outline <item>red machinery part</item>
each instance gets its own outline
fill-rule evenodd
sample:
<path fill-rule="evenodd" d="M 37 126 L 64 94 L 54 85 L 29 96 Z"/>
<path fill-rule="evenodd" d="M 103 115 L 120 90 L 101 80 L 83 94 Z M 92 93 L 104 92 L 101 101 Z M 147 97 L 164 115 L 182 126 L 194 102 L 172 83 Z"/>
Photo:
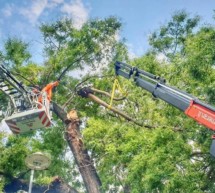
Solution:
<path fill-rule="evenodd" d="M 215 130 L 215 112 L 201 105 L 196 103 L 193 101 L 191 101 L 190 106 L 186 109 L 185 114 L 197 121 L 199 123 L 213 130 Z"/>

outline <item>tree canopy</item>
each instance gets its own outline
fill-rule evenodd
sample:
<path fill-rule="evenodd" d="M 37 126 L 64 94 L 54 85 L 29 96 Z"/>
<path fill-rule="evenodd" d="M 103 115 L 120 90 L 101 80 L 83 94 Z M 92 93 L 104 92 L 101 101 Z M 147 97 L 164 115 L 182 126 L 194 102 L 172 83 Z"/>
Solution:
<path fill-rule="evenodd" d="M 11 38 L 7 40 L 1 53 L 2 62 L 19 80 L 29 87 L 39 85 L 42 89 L 47 83 L 60 79 L 60 84 L 56 89 L 52 100 L 63 107 L 65 111 L 76 109 L 82 122 L 80 126 L 81 136 L 81 142 L 88 151 L 102 184 L 101 192 L 127 192 L 131 193 L 148 192 L 214 192 L 215 166 L 214 159 L 209 153 L 212 131 L 200 125 L 169 104 L 155 98 L 149 93 L 134 84 L 132 80 L 127 80 L 119 77 L 119 83 L 128 94 L 124 100 L 114 101 L 113 106 L 136 120 L 151 126 L 151 128 L 138 126 L 96 103 L 77 95 L 77 90 L 85 86 L 91 86 L 100 90 L 111 93 L 115 75 L 113 63 L 118 60 L 132 65 L 166 79 L 168 84 L 189 93 L 211 105 L 215 105 L 215 91 L 214 84 L 215 72 L 214 68 L 215 54 L 215 28 L 211 26 L 198 26 L 200 20 L 199 16 L 192 17 L 184 11 L 174 12 L 170 21 L 152 33 L 149 39 L 150 48 L 148 52 L 141 56 L 133 59 L 129 59 L 128 49 L 124 41 L 115 38 L 120 32 L 122 24 L 117 18 L 111 17 L 102 20 L 98 19 L 89 20 L 78 31 L 72 24 L 72 20 L 64 19 L 48 24 L 44 23 L 40 27 L 44 40 L 46 58 L 43 65 L 38 65 L 30 59 L 33 54 L 28 51 L 28 44 L 17 38 Z M 59 176 L 66 182 L 80 192 L 86 192 L 83 181 L 80 177 L 79 171 L 72 154 L 65 139 L 65 127 L 57 116 L 53 114 L 53 127 L 21 135 L 10 135 L 4 132 L 0 132 L 0 190 L 14 178 L 22 175 L 23 179 L 28 179 L 30 174 L 24 163 L 25 157 L 30 153 L 38 151 L 49 152 L 52 156 L 52 163 L 48 170 L 36 172 L 36 184 L 49 184 L 53 176 Z M 0 105 L 3 112 L 8 106 L 7 96 L 0 92 Z M 95 94 L 109 104 L 111 99 L 101 94 Z M 83 76 L 73 77 L 77 71 L 86 71 Z M 167 60 L 158 60 L 158 54 L 164 54 Z"/>

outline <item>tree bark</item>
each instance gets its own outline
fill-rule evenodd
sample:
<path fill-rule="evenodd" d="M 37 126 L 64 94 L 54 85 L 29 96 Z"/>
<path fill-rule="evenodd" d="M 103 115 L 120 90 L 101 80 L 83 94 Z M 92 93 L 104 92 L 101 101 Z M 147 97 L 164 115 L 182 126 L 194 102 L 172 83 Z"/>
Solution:
<path fill-rule="evenodd" d="M 93 101 L 107 108 L 108 108 L 115 113 L 120 115 L 126 119 L 126 120 L 131 121 L 137 125 L 142 126 L 143 126 L 143 124 L 138 122 L 124 113 L 113 107 L 109 106 L 109 104 L 108 104 L 99 98 L 94 95 L 90 93 L 88 94 L 88 98 L 89 98 Z M 144 125 L 146 127 L 150 127 L 145 125 Z"/>
<path fill-rule="evenodd" d="M 81 175 L 83 179 L 86 189 L 88 193 L 100 193 L 101 191 L 101 186 L 102 184 L 94 166 L 93 162 L 88 154 L 87 150 L 85 149 L 83 144 L 79 126 L 80 125 L 80 121 L 77 115 L 76 111 L 72 110 L 67 115 L 65 112 L 60 106 L 55 103 L 53 103 L 53 109 L 56 114 L 66 125 L 66 132 L 65 137 L 74 156 L 75 160 L 76 163 L 79 169 Z"/>

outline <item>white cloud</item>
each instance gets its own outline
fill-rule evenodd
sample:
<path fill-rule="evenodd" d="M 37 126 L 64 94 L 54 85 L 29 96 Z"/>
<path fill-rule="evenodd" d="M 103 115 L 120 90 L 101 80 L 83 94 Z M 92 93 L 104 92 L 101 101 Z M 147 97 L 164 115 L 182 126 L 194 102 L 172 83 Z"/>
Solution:
<path fill-rule="evenodd" d="M 72 18 L 74 23 L 72 24 L 78 29 L 80 29 L 83 24 L 87 21 L 89 12 L 87 8 L 84 5 L 82 1 L 83 0 L 76 0 L 69 2 L 71 3 L 66 3 L 65 0 L 35 0 L 33 1 L 32 1 L 31 5 L 27 7 L 23 7 L 19 9 L 19 13 L 29 20 L 30 23 L 34 24 L 36 23 L 38 19 L 44 11 L 46 9 L 52 9 L 56 7 L 57 6 L 62 5 L 60 11 L 67 16 Z M 4 11 L 6 15 L 10 15 L 11 8 L 10 10 L 8 6 L 8 10 Z"/>
<path fill-rule="evenodd" d="M 48 4 L 48 0 L 34 0 L 30 7 L 22 8 L 20 9 L 20 13 L 28 19 L 30 23 L 35 24 L 38 19 Z"/>
<path fill-rule="evenodd" d="M 49 0 L 48 4 L 47 5 L 48 8 L 53 8 L 59 5 L 64 3 L 64 0 Z"/>
<path fill-rule="evenodd" d="M 10 17 L 12 15 L 13 11 L 13 6 L 14 8 L 13 4 L 7 4 L 2 10 L 3 15 L 6 17 Z"/>
<path fill-rule="evenodd" d="M 65 0 L 53 0 L 49 1 L 57 4 L 59 4 L 65 2 L 63 1 Z"/>
<path fill-rule="evenodd" d="M 89 10 L 86 8 L 81 0 L 75 0 L 74 2 L 72 1 L 69 3 L 64 3 L 64 4 L 61 9 L 61 12 L 65 14 L 73 19 L 73 24 L 75 28 L 80 29 L 85 22 L 86 22 L 88 18 Z"/>

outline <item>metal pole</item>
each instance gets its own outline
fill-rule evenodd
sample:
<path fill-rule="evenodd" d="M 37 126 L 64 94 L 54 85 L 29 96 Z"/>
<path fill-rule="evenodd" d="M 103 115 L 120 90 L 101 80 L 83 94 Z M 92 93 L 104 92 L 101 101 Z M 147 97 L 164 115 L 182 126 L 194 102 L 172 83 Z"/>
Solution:
<path fill-rule="evenodd" d="M 29 189 L 28 193 L 31 193 L 32 191 L 32 186 L 34 173 L 34 170 L 32 168 L 31 173 L 29 185 Z"/>

